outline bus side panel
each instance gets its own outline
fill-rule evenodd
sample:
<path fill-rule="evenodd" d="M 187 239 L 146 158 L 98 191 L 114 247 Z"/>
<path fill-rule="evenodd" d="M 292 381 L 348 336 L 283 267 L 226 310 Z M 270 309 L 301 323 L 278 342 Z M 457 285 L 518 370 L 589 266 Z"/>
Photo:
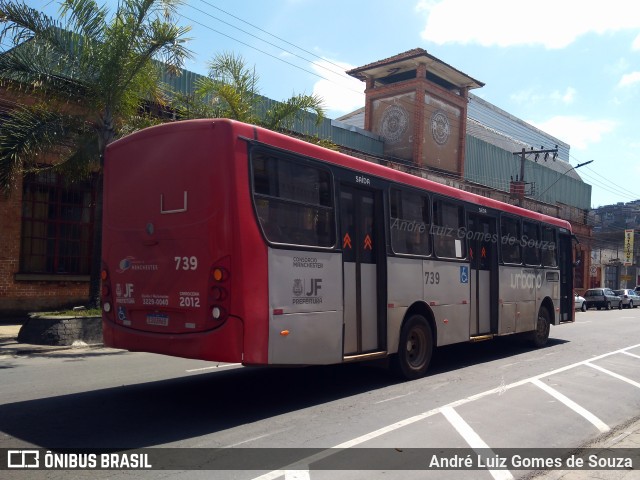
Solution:
<path fill-rule="evenodd" d="M 461 264 L 456 262 L 425 260 L 423 264 L 423 283 L 425 301 L 432 306 L 437 327 L 437 345 L 439 346 L 469 341 L 470 337 L 470 296 L 469 267 L 468 263 Z"/>
<path fill-rule="evenodd" d="M 560 274 L 559 270 L 551 269 L 546 269 L 541 272 L 542 276 L 541 281 L 541 287 L 538 291 L 538 307 L 546 297 L 550 298 L 553 304 L 553 310 L 549 319 L 551 324 L 555 325 L 559 324 L 560 292 Z"/>
<path fill-rule="evenodd" d="M 398 348 L 399 338 L 402 322 L 407 309 L 416 301 L 423 301 L 423 276 L 422 261 L 418 259 L 414 259 L 398 257 L 387 257 L 388 293 L 387 292 L 388 304 L 393 307 L 388 308 L 387 335 L 387 348 L 389 353 L 396 353 Z"/>
<path fill-rule="evenodd" d="M 329 364 L 343 362 L 343 308 L 342 255 L 338 253 L 322 252 L 310 252 L 274 249 L 269 249 L 269 299 L 270 305 L 269 364 Z"/>
<path fill-rule="evenodd" d="M 560 298 L 559 285 L 559 274 L 557 270 L 515 266 L 501 266 L 500 271 L 500 287 L 499 296 L 501 303 L 500 314 L 499 335 L 531 331 L 535 329 L 538 313 L 543 300 L 547 297 L 551 299 L 554 307 L 550 320 L 552 324 L 556 322 L 556 309 L 559 305 Z"/>
<path fill-rule="evenodd" d="M 518 266 L 505 266 L 500 268 L 499 279 L 499 301 L 501 305 L 498 331 L 498 335 L 504 335 L 522 331 L 526 311 L 529 309 L 533 311 L 535 303 L 535 281 L 533 288 L 527 288 L 525 268 Z"/>
<path fill-rule="evenodd" d="M 469 264 L 462 264 L 455 262 L 424 260 L 394 257 L 388 257 L 388 303 L 393 305 L 393 309 L 389 312 L 388 331 L 388 346 L 390 354 L 396 351 L 403 316 L 399 315 L 416 302 L 425 302 L 431 309 L 434 315 L 438 346 L 469 341 L 470 290 L 469 277 Z"/>

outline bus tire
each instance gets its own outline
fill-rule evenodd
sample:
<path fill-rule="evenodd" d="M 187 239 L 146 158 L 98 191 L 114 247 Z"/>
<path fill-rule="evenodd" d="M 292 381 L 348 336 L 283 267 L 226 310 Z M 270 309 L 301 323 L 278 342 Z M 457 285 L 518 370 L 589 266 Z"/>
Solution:
<path fill-rule="evenodd" d="M 401 330 L 399 344 L 398 353 L 392 357 L 392 368 L 396 374 L 407 380 L 412 380 L 422 377 L 426 372 L 430 362 L 433 350 L 433 343 L 432 330 L 426 319 L 423 316 L 415 314 L 408 318 Z"/>
<path fill-rule="evenodd" d="M 547 344 L 549 336 L 550 330 L 550 323 L 548 310 L 545 308 L 541 308 L 538 314 L 536 325 L 536 330 L 532 331 L 530 335 L 530 342 L 534 347 L 539 348 L 543 347 Z"/>

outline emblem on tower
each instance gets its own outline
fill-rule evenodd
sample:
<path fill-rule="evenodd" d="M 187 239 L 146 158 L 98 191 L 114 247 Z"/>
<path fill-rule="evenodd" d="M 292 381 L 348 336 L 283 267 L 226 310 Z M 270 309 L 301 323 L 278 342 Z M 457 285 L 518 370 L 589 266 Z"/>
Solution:
<path fill-rule="evenodd" d="M 401 140 L 408 127 L 408 115 L 406 110 L 402 107 L 398 105 L 392 105 L 387 107 L 382 116 L 381 123 L 381 135 L 384 137 L 387 144 L 396 144 Z"/>
<path fill-rule="evenodd" d="M 440 145 L 445 145 L 449 139 L 450 133 L 450 124 L 447 116 L 445 112 L 441 110 L 436 110 L 433 114 L 431 118 L 431 129 L 432 135 L 436 143 Z"/>

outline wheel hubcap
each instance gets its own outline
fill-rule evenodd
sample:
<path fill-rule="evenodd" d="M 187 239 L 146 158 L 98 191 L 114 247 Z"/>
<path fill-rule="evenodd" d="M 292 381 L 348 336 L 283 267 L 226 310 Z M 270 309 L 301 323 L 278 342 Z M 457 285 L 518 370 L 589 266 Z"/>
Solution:
<path fill-rule="evenodd" d="M 414 367 L 420 367 L 424 362 L 426 354 L 426 338 L 423 331 L 416 329 L 411 332 L 407 341 L 407 346 L 406 344 L 408 363 Z"/>

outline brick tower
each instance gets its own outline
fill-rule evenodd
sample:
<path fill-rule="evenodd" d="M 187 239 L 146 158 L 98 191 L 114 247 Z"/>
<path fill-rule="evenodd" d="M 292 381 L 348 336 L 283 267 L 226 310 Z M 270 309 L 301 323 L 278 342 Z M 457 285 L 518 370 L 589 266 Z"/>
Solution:
<path fill-rule="evenodd" d="M 366 82 L 364 128 L 385 138 L 384 154 L 423 167 L 427 167 L 463 176 L 468 94 L 470 89 L 481 87 L 485 85 L 428 54 L 426 50 L 417 48 L 377 62 L 350 70 L 347 74 Z"/>

